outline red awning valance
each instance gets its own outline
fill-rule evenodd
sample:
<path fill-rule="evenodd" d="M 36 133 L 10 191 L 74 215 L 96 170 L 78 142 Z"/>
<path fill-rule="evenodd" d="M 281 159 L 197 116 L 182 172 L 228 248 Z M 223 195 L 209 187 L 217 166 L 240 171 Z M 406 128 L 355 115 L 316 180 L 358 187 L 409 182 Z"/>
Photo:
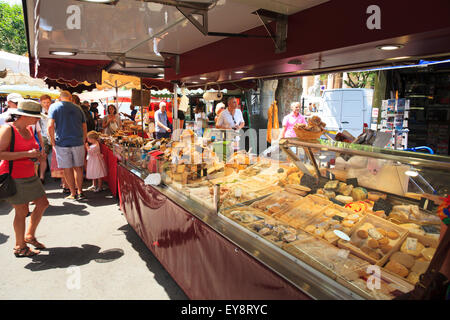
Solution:
<path fill-rule="evenodd" d="M 75 80 L 69 81 L 67 81 L 63 79 L 55 79 L 57 80 L 47 78 L 46 80 L 45 78 L 45 83 L 50 87 L 48 88 L 53 88 L 68 91 L 72 93 L 81 93 L 84 91 L 90 91 L 96 89 L 96 85 L 95 84 L 87 85 L 85 83 L 79 82 Z"/>
<path fill-rule="evenodd" d="M 68 82 L 76 81 L 81 83 L 85 81 L 92 83 L 101 83 L 102 79 L 102 70 L 111 62 L 106 60 L 92 60 L 70 59 L 60 59 L 40 58 L 39 63 L 37 77 L 40 78 L 49 78 L 53 80 L 61 80 Z M 30 74 L 34 76 L 35 72 L 35 65 L 34 58 L 30 58 Z"/>

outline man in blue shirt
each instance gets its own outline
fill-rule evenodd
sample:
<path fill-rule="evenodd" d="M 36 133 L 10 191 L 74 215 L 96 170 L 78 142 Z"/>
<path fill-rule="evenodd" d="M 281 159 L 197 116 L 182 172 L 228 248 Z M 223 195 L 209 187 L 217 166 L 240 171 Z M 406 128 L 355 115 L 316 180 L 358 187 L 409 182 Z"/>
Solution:
<path fill-rule="evenodd" d="M 84 113 L 80 107 L 72 103 L 72 96 L 70 92 L 66 91 L 62 91 L 60 95 L 60 101 L 53 103 L 50 107 L 48 114 L 49 119 L 48 124 L 48 132 L 52 146 L 54 146 L 58 168 L 64 169 L 64 176 L 71 193 L 66 199 L 75 200 L 80 200 L 86 198 L 82 192 L 83 174 L 83 169 L 85 157 L 85 144 L 87 133 L 86 119 Z"/>
<path fill-rule="evenodd" d="M 154 115 L 155 123 L 155 127 L 156 139 L 165 138 L 170 138 L 170 134 L 171 130 L 169 127 L 169 123 L 166 111 L 166 103 L 162 101 L 159 105 L 159 110 L 156 111 Z"/>

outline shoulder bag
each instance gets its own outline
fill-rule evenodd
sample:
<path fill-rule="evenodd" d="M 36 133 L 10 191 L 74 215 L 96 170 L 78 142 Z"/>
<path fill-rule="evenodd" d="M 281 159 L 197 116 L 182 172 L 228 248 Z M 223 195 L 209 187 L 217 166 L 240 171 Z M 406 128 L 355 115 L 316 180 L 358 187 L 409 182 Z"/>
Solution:
<path fill-rule="evenodd" d="M 12 174 L 13 164 L 13 160 L 9 160 L 9 172 L 4 174 L 0 175 L 0 199 L 5 199 L 10 197 L 16 194 L 17 191 L 16 188 L 14 180 L 11 175 Z M 13 152 L 14 148 L 15 138 L 15 134 L 14 130 L 12 126 L 10 126 L 11 130 L 10 152 Z"/>

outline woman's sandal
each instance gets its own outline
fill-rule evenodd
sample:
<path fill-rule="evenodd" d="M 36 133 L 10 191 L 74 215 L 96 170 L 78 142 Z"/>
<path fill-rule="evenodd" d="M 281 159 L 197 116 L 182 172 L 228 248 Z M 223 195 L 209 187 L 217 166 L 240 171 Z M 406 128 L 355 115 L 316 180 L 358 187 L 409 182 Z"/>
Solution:
<path fill-rule="evenodd" d="M 37 249 L 46 249 L 45 245 L 37 241 L 37 239 L 33 237 L 34 238 L 25 238 L 25 242 L 30 244 L 34 246 Z"/>
<path fill-rule="evenodd" d="M 40 252 L 39 250 L 35 250 L 31 249 L 27 246 L 26 246 L 22 248 L 14 248 L 14 255 L 17 257 L 30 257 L 39 254 Z"/>

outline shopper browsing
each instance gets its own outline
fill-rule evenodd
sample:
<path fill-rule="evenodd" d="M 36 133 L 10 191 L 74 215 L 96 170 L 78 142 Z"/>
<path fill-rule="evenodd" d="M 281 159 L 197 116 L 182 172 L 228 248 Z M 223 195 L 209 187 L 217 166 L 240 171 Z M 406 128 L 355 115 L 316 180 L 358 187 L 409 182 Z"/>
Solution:
<path fill-rule="evenodd" d="M 37 241 L 35 235 L 37 227 L 45 211 L 49 205 L 44 189 L 40 180 L 35 171 L 33 159 L 42 160 L 42 153 L 39 152 L 38 145 L 33 136 L 31 125 L 35 125 L 41 116 L 41 108 L 40 104 L 31 100 L 23 100 L 19 102 L 18 107 L 12 110 L 10 115 L 12 122 L 10 125 L 1 126 L 0 133 L 0 174 L 10 173 L 14 181 L 17 190 L 15 194 L 5 200 L 14 207 L 15 214 L 13 226 L 14 228 L 16 244 L 14 248 L 14 253 L 16 257 L 28 257 L 40 253 L 40 251 L 29 248 L 26 243 L 33 245 L 37 249 L 44 249 L 45 245 Z M 29 212 L 29 204 L 34 201 L 35 207 L 30 218 L 30 224 L 26 230 L 26 217 Z M 10 146 L 14 136 L 14 146 L 12 151 L 10 151 Z M 10 165 L 12 165 L 12 169 L 10 172 Z"/>
<path fill-rule="evenodd" d="M 108 114 L 103 120 L 102 124 L 104 131 L 104 133 L 110 135 L 114 134 L 117 130 L 119 130 L 122 124 L 121 121 L 119 114 L 117 112 L 116 108 L 113 104 L 109 104 L 111 105 L 108 105 Z"/>
<path fill-rule="evenodd" d="M 56 157 L 58 168 L 64 169 L 64 176 L 71 193 L 66 199 L 73 200 L 80 200 L 86 198 L 82 192 L 83 174 L 83 168 L 85 157 L 85 148 L 84 144 L 86 140 L 87 129 L 85 116 L 80 107 L 72 103 L 72 95 L 67 91 L 62 91 L 60 95 L 60 101 L 55 103 L 50 106 L 49 112 L 48 133 L 52 144 L 55 148 Z"/>
<path fill-rule="evenodd" d="M 237 101 L 235 97 L 230 97 L 227 102 L 228 108 L 222 112 L 221 112 L 216 124 L 216 128 L 221 129 L 229 129 L 238 130 L 244 127 L 245 123 L 243 118 L 242 111 L 238 107 Z"/>
<path fill-rule="evenodd" d="M 165 138 L 170 138 L 171 129 L 169 127 L 169 123 L 166 110 L 166 103 L 164 102 L 160 102 L 159 106 L 159 110 L 156 111 L 154 116 L 155 120 L 155 129 L 156 139 Z"/>
<path fill-rule="evenodd" d="M 100 149 L 99 140 L 99 133 L 95 131 L 91 131 L 87 133 L 87 139 L 86 148 L 88 156 L 87 157 L 86 178 L 92 180 L 92 185 L 86 190 L 91 191 L 98 192 L 102 191 L 102 178 L 107 176 L 107 172 L 106 165 L 104 161 L 103 156 Z"/>
<path fill-rule="evenodd" d="M 7 107 L 4 111 L 4 112 L 0 114 L 0 125 L 2 125 L 6 123 L 6 119 L 8 119 L 12 110 L 17 108 L 18 103 L 24 98 L 19 94 L 17 93 L 12 93 L 7 96 Z"/>
<path fill-rule="evenodd" d="M 295 124 L 302 124 L 300 123 L 306 124 L 306 121 L 304 117 L 300 113 L 300 103 L 298 102 L 292 102 L 290 106 L 291 110 L 291 113 L 285 116 L 282 123 L 283 127 L 282 131 L 281 138 L 285 138 L 296 137 L 296 132 L 295 134 L 294 128 Z"/>

